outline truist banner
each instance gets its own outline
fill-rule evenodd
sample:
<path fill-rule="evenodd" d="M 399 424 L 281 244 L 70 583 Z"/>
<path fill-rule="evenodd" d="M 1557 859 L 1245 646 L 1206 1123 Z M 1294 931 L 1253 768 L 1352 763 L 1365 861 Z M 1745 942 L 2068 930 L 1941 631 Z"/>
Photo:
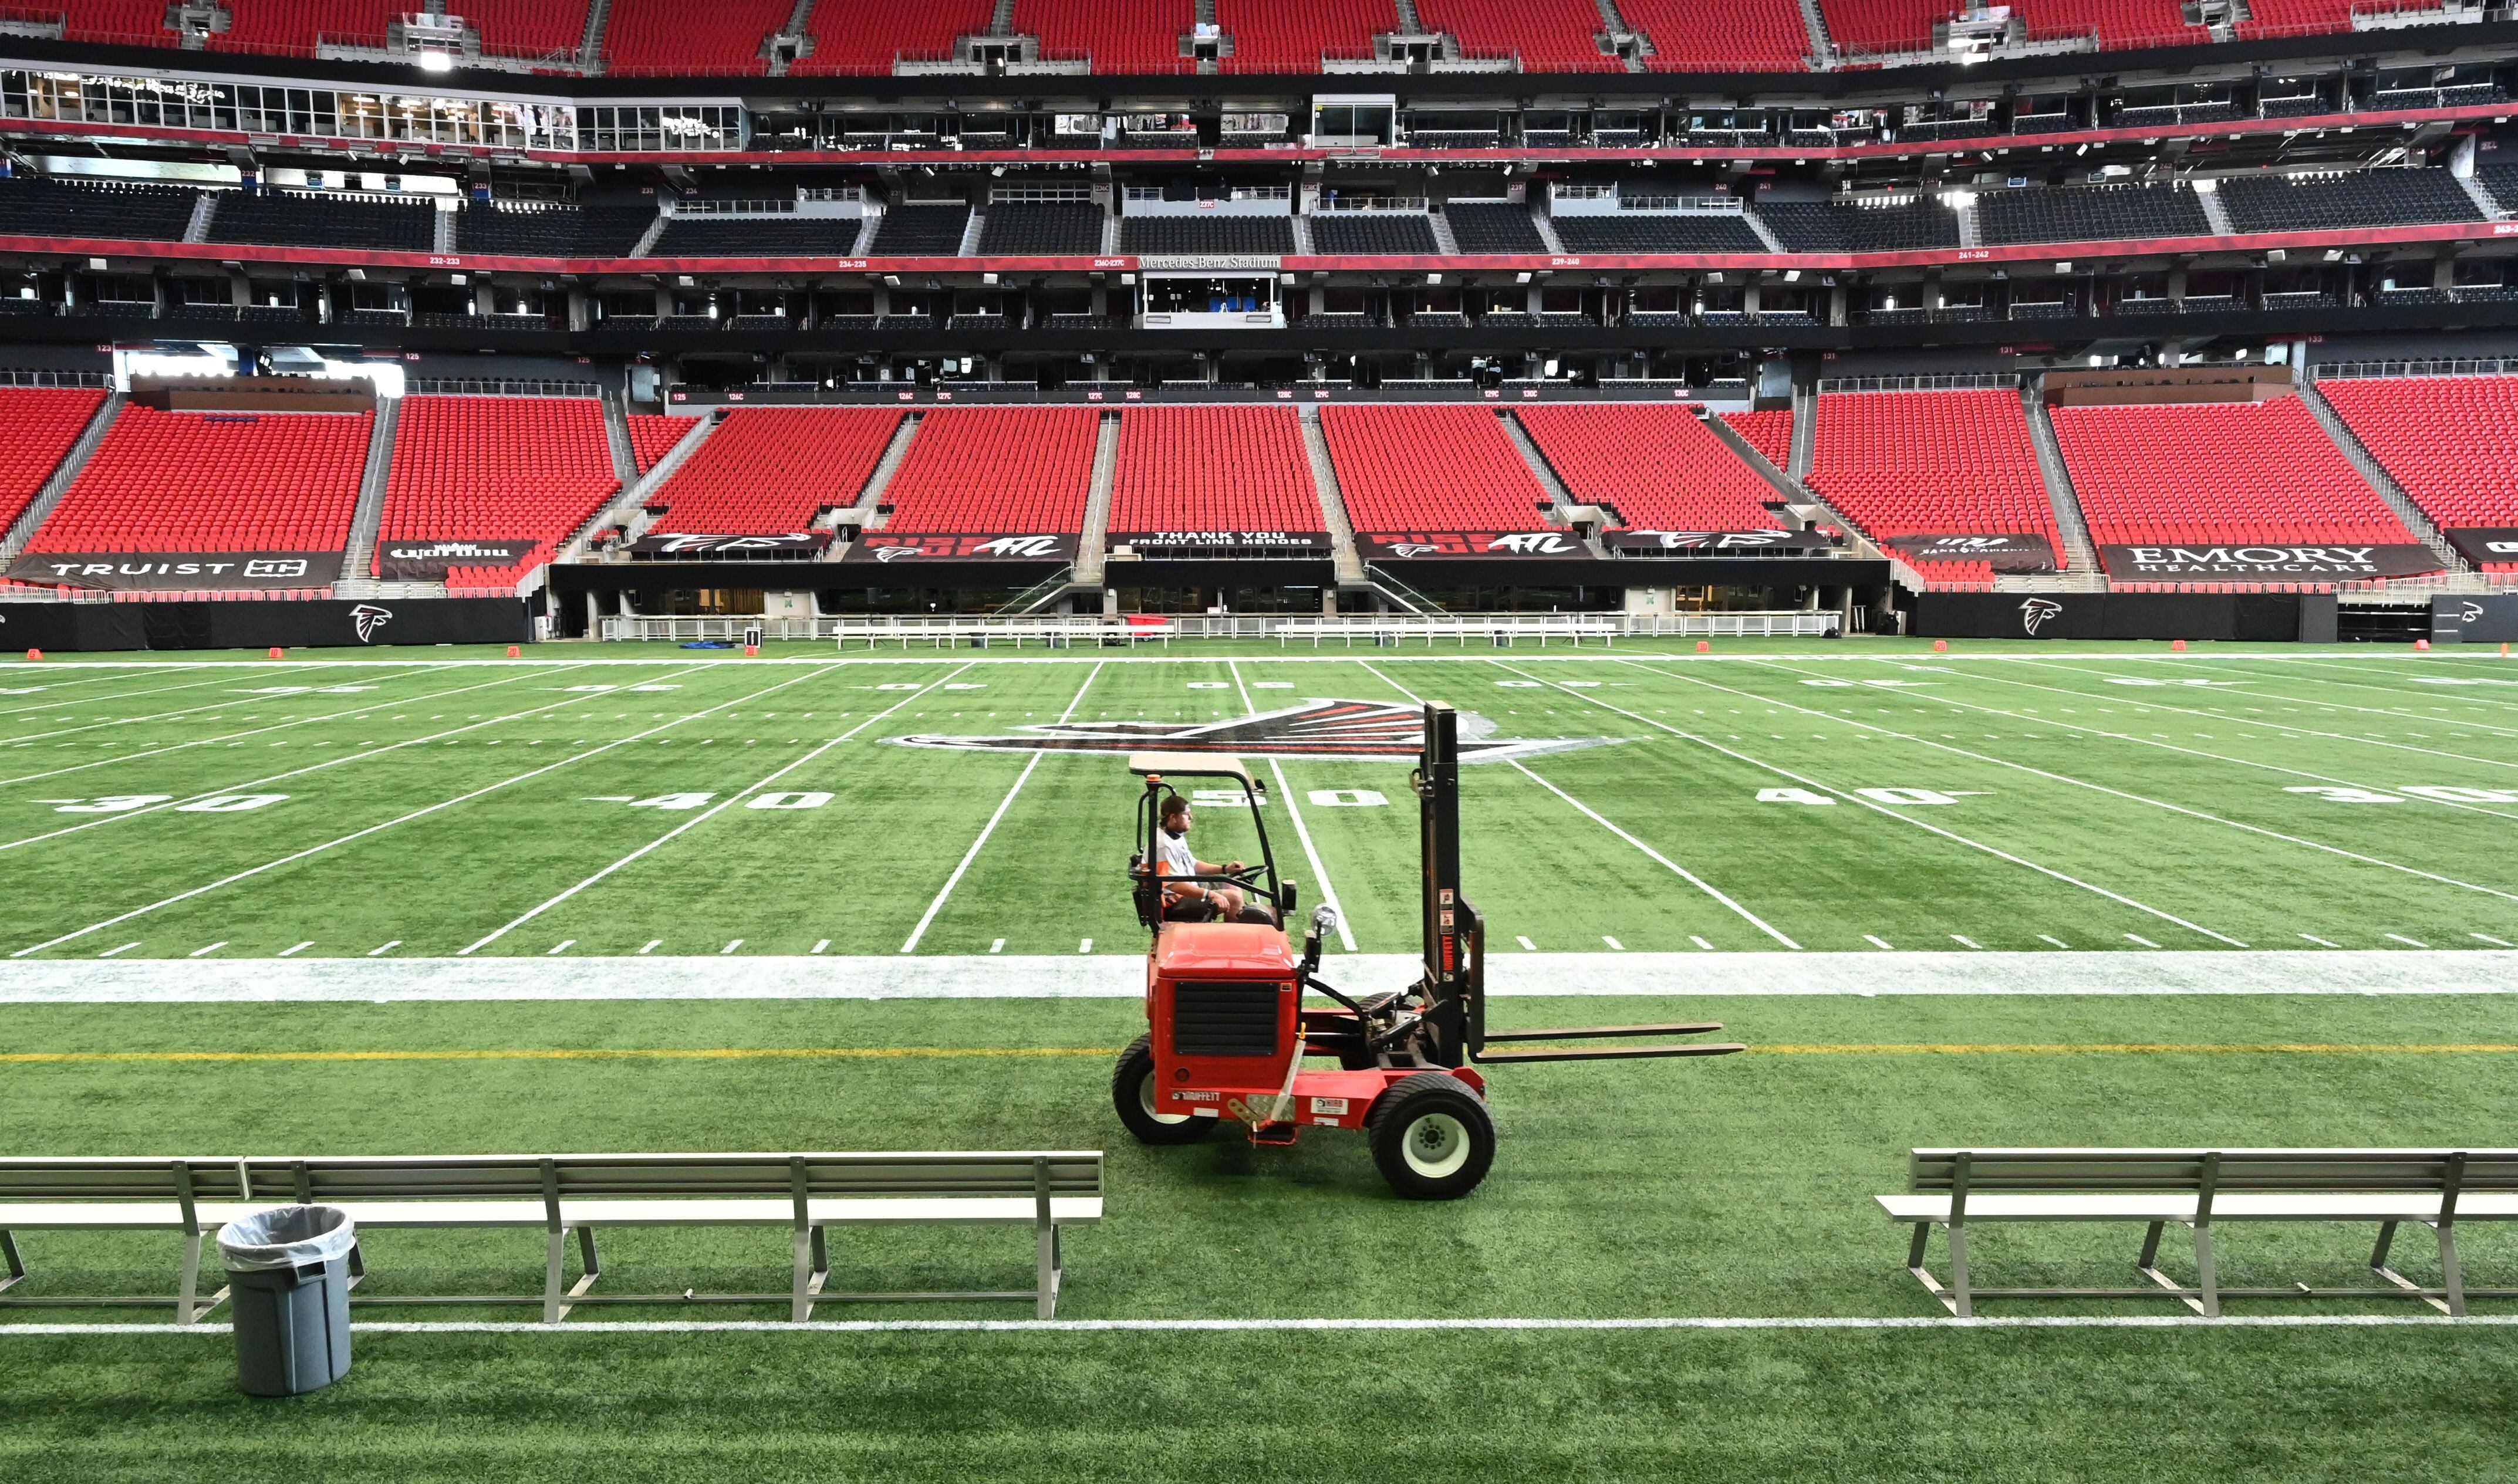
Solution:
<path fill-rule="evenodd" d="M 377 546 L 378 575 L 386 579 L 439 581 L 454 568 L 510 568 L 524 561 L 538 545 L 535 541 L 496 539 L 466 540 L 451 539 L 405 539 L 380 541 Z"/>
<path fill-rule="evenodd" d="M 241 551 L 210 553 L 37 553 L 21 556 L 6 572 L 10 580 L 103 590 L 147 591 L 287 589 L 329 585 L 340 577 L 342 552 Z"/>
<path fill-rule="evenodd" d="M 760 559 L 807 560 L 818 554 L 831 542 L 829 532 L 812 531 L 776 534 L 733 535 L 679 534 L 639 536 L 626 548 L 634 557 L 730 560 Z"/>
<path fill-rule="evenodd" d="M 2461 528 L 2445 530 L 2444 533 L 2454 548 L 2469 560 L 2477 564 L 2518 565 L 2518 529 L 2490 529 Z"/>
<path fill-rule="evenodd" d="M 866 532 L 843 557 L 844 564 L 958 561 L 1004 562 L 1072 562 L 1077 555 L 1080 537 L 1069 533 L 1019 534 Z"/>
<path fill-rule="evenodd" d="M 1360 551 L 1368 560 L 1387 560 L 1534 558 L 1591 560 L 1596 556 L 1589 546 L 1572 531 L 1550 530 L 1516 532 L 1379 532 L 1358 535 Z"/>
<path fill-rule="evenodd" d="M 1605 538 L 1612 550 L 1622 555 L 1736 557 L 1765 555 L 1793 557 L 1833 549 L 1833 541 L 1813 530 L 1732 531 L 1624 530 L 1609 531 Z"/>
<path fill-rule="evenodd" d="M 1167 531 L 1114 532 L 1107 538 L 1110 548 L 1125 545 L 1140 554 L 1158 557 L 1317 557 L 1328 555 L 1331 542 L 1326 532 L 1230 530 L 1177 530 Z"/>
<path fill-rule="evenodd" d="M 2055 553 L 2049 541 L 2042 535 L 2018 533 L 1975 535 L 1957 534 L 1907 535 L 1890 538 L 1885 543 L 1909 561 L 1967 561 L 1987 563 L 1995 572 L 2043 572 L 2056 571 Z"/>
<path fill-rule="evenodd" d="M 2428 547 L 2417 544 L 2198 545 L 2101 545 L 2101 560 L 2109 575 L 2120 579 L 2156 580 L 2326 581 L 2416 575 L 2442 570 L 2442 562 Z"/>

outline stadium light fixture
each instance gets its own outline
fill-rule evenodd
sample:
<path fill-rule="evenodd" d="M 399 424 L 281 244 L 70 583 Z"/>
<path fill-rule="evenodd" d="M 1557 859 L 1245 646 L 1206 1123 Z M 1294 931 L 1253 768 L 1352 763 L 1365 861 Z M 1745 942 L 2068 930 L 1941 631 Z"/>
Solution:
<path fill-rule="evenodd" d="M 443 51 L 422 51 L 418 56 L 418 64 L 422 71 L 439 73 L 452 72 L 454 65 L 453 58 Z"/>

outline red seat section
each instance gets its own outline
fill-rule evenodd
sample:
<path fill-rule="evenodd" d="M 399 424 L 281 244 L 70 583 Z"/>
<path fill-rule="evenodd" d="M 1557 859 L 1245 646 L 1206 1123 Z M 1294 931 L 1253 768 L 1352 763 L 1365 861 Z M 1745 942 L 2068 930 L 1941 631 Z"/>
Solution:
<path fill-rule="evenodd" d="M 674 0 L 613 0 L 604 39 L 605 52 L 614 72 L 738 74 L 764 74 L 767 62 L 760 55 L 763 42 L 785 24 L 794 7 L 786 0 L 716 0 L 702 10 Z"/>
<path fill-rule="evenodd" d="M 394 0 L 233 0 L 229 30 L 209 36 L 212 49 L 311 56 L 320 39 L 382 48 L 386 41 L 388 25 L 411 8 Z"/>
<path fill-rule="evenodd" d="M 1124 414 L 1108 530 L 1115 532 L 1196 531 L 1321 531 L 1325 526 L 1296 416 L 1292 408 L 1258 406 L 1130 407 Z"/>
<path fill-rule="evenodd" d="M 1563 403 L 1518 408 L 1518 415 L 1575 499 L 1614 508 L 1621 528 L 1731 531 L 1783 529 L 1764 504 L 1782 498 L 1687 406 L 1656 403 Z"/>
<path fill-rule="evenodd" d="M 1221 69 L 1228 72 L 1304 73 L 1321 71 L 1323 56 L 1350 59 L 1371 58 L 1373 36 L 1399 30 L 1397 10 L 1390 0 L 1216 0 L 1218 25 L 1233 41 L 1233 54 L 1222 61 Z"/>
<path fill-rule="evenodd" d="M 2102 545 L 2345 543 L 2404 544 L 2415 539 L 2338 449 L 2297 398 L 2263 403 L 2060 407 L 2052 411 L 2057 437 L 2094 541 Z"/>
<path fill-rule="evenodd" d="M 1160 73 L 1191 70 L 1194 64 L 1180 55 L 1180 40 L 1196 25 L 1194 0 L 1015 0 L 1014 27 L 1017 32 L 1038 35 L 1045 58 L 1059 59 L 1090 56 L 1094 72 L 1101 74 Z"/>
<path fill-rule="evenodd" d="M 1821 15 L 1832 40 L 1839 50 L 1855 54 L 1924 51 L 1932 48 L 1934 24 L 1955 18 L 1964 8 L 1958 0 L 1820 0 Z"/>
<path fill-rule="evenodd" d="M 822 407 L 736 408 L 647 500 L 648 507 L 666 511 L 651 529 L 654 533 L 728 535 L 805 532 L 821 511 L 854 505 L 903 415 L 897 409 Z"/>
<path fill-rule="evenodd" d="M 1647 38 L 1653 51 L 1645 63 L 1654 71 L 1759 70 L 1792 71 L 1804 70 L 1811 48 L 1807 26 L 1796 0 L 1738 0 L 1718 7 L 1700 0 L 1620 0 L 1619 13 Z"/>
<path fill-rule="evenodd" d="M 180 37 L 165 23 L 169 6 L 162 0 L 66 0 L 43 8 L 63 14 L 65 40 L 147 45 L 177 46 Z"/>
<path fill-rule="evenodd" d="M 2182 0 L 2021 0 L 2020 9 L 2031 40 L 2096 35 L 2102 48 L 2207 44 L 2212 39 L 2208 29 L 2186 21 Z"/>
<path fill-rule="evenodd" d="M 446 8 L 450 14 L 461 17 L 477 29 L 486 48 L 499 53 L 536 57 L 559 56 L 571 60 L 583 44 L 590 0 L 455 0 Z M 395 8 L 406 11 L 414 8 L 403 3 Z"/>
<path fill-rule="evenodd" d="M 1832 394 L 1818 399 L 1809 486 L 1879 541 L 1905 535 L 2034 534 L 2046 538 L 2060 570 L 2066 562 L 2019 393 L 1999 390 Z M 1940 578 L 1942 564 L 1934 562 L 1932 575 Z"/>
<path fill-rule="evenodd" d="M 2356 13 L 2441 10 L 2440 0 L 2250 0 L 2248 20 L 2238 22 L 2236 32 L 2240 39 L 2255 39 L 2268 36 L 2354 31 Z"/>
<path fill-rule="evenodd" d="M 1602 54 L 1594 39 L 1602 27 L 1602 16 L 1593 0 L 1418 0 L 1417 14 L 1427 28 L 1455 36 L 1469 56 L 1519 56 L 1524 71 L 1624 70 L 1623 61 Z"/>
<path fill-rule="evenodd" d="M 816 5 L 807 25 L 814 42 L 812 53 L 790 65 L 795 75 L 890 74 L 898 59 L 936 60 L 948 57 L 960 36 L 986 33 L 993 13 L 993 0 L 931 0 L 902 9 L 881 4 L 840 3 Z"/>
<path fill-rule="evenodd" d="M 1324 408 L 1324 428 L 1340 488 L 1351 523 L 1358 531 L 1508 531 L 1541 530 L 1548 498 L 1492 408 L 1455 404 L 1346 404 Z"/>
<path fill-rule="evenodd" d="M 599 402 L 592 398 L 535 398 L 411 396 L 402 403 L 378 541 L 531 540 L 536 549 L 514 568 L 456 569 L 449 574 L 449 585 L 467 585 L 465 579 L 510 586 L 586 522 L 619 488 Z"/>
<path fill-rule="evenodd" d="M 167 412 L 128 405 L 26 549 L 31 552 L 114 552 L 340 551 L 346 544 L 366 460 L 372 415 L 369 413 L 265 413 Z"/>
<path fill-rule="evenodd" d="M 1078 532 L 1082 530 L 1097 443 L 1099 410 L 1088 407 L 1022 407 L 1015 408 L 944 408 L 927 412 L 884 499 L 894 510 L 886 531 L 975 533 Z"/>
<path fill-rule="evenodd" d="M 12 526 L 76 442 L 107 395 L 103 391 L 0 389 L 0 533 Z"/>
<path fill-rule="evenodd" d="M 2427 516 L 2442 528 L 2518 530 L 2518 376 L 2322 380 L 2317 386 L 2359 439 Z M 2501 563 L 2486 570 L 2513 570 L 2518 564 Z"/>
<path fill-rule="evenodd" d="M 1794 413 L 1788 409 L 1767 410 L 1722 414 L 1724 421 L 1778 471 L 1788 471 L 1790 467 Z"/>
<path fill-rule="evenodd" d="M 632 451 L 638 471 L 643 473 L 653 468 L 690 430 L 700 419 L 696 417 L 666 414 L 630 414 L 626 419 Z"/>

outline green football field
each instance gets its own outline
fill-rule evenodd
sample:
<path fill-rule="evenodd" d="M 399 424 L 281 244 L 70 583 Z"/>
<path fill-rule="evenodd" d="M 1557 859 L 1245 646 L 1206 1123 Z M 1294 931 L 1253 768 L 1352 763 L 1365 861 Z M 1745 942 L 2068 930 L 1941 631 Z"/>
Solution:
<path fill-rule="evenodd" d="M 0 670 L 0 1123 L 8 1154 L 625 1149 L 1104 1148 L 1108 1218 L 1072 1234 L 1058 1330 L 592 1331 L 581 1323 L 778 1320 L 776 1310 L 583 1310 L 564 1332 L 369 1329 L 369 1320 L 531 1321 L 536 1309 L 362 1310 L 357 1370 L 331 1390 L 276 1407 L 235 1394 L 223 1336 L 175 1334 L 156 1311 L 1 1310 L 0 1438 L 8 1478 L 711 1479 L 742 1478 L 2471 1479 L 2504 1475 L 2518 1432 L 2508 1299 L 2477 1299 L 2477 1321 L 2289 1328 L 2266 1321 L 2412 1318 L 2413 1303 L 2233 1301 L 2231 1325 L 2180 1324 L 2172 1301 L 1988 1303 L 2045 1328 L 1897 1327 L 1940 1315 L 1877 1208 L 1917 1144 L 2510 1145 L 2518 954 L 2518 663 L 2456 652 L 1858 643 L 1595 649 L 984 653 L 773 651 L 761 660 L 624 646 L 136 664 L 49 660 Z M 1330 700 L 1453 702 L 1502 755 L 1464 769 L 1465 873 L 1502 981 L 1631 973 L 1636 994 L 1498 1000 L 1500 1025 L 1718 1018 L 1753 1050 L 1720 1060 L 1496 1068 L 1497 1172 L 1464 1202 L 1397 1202 L 1353 1135 L 1314 1132 L 1292 1149 L 1135 1147 L 1108 1111 L 1109 1059 L 1143 1020 L 1127 997 L 1033 997 L 1020 984 L 1144 952 L 1123 884 L 1133 783 L 1115 752 L 1038 751 L 1036 727 L 1213 725 Z M 1415 832 L 1403 762 L 1256 761 L 1281 869 L 1344 911 L 1324 973 L 1376 974 L 1414 949 Z M 856 1235 L 835 1245 L 835 1287 L 1007 1286 L 1023 1281 L 1025 1238 L 982 1232 Z M 607 1235 L 606 1289 L 779 1288 L 783 1232 Z M 394 1232 L 369 1243 L 373 1292 L 537 1291 L 541 1241 Z M 2121 1284 L 2138 1232 L 2038 1228 L 1978 1237 L 1978 1282 Z M 2291 1227 L 2223 1233 L 2224 1284 L 2362 1283 L 2369 1232 Z M 163 1290 L 171 1240 L 34 1234 L 24 1293 Z M 2325 993 L 2042 994 L 2092 966 L 2164 992 L 2294 963 Z M 793 985 L 915 969 L 954 987 L 946 997 L 793 997 Z M 2461 1237 L 2470 1284 L 2508 1285 L 2518 1233 L 2478 1225 Z M 824 1309 L 849 1321 L 1027 1319 L 1012 1306 Z M 439 998 L 441 990 L 519 973 L 580 997 Z M 586 997 L 638 972 L 686 981 L 690 997 Z M 1641 994 L 1709 953 L 1722 982 L 1700 996 Z M 2458 993 L 2331 993 L 2420 966 Z M 1208 804 L 1200 853 L 1247 853 L 1246 826 Z M 1868 990 L 1778 994 L 1824 962 Z M 125 1322 L 147 1333 L 35 1333 L 62 1320 Z M 1898 994 L 1924 969 L 1965 986 L 1981 993 Z M 2428 1242 L 2409 1233 L 2399 1260 L 2432 1279 Z"/>

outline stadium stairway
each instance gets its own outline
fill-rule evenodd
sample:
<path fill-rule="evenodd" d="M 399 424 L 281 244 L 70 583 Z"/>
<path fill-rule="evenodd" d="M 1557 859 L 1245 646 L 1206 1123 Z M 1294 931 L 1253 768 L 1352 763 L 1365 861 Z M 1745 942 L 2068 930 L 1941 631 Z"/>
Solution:
<path fill-rule="evenodd" d="M 891 440 L 877 462 L 854 506 L 832 517 L 832 527 L 854 526 L 861 530 L 873 529 L 879 525 L 878 507 L 887 489 L 906 458 L 916 433 L 925 414 L 913 408 L 905 413 L 893 432 Z M 844 547 L 836 543 L 824 553 L 824 560 L 837 561 L 844 555 Z"/>
<path fill-rule="evenodd" d="M 1100 419 L 1091 481 L 1073 574 L 1075 587 L 1099 589 L 1103 583 L 1107 553 L 1107 534 L 1119 455 L 1121 415 L 1117 410 L 1103 410 Z"/>
<path fill-rule="evenodd" d="M 646 472 L 624 485 L 621 490 L 555 550 L 553 562 L 585 560 L 595 532 L 616 527 L 630 527 L 631 539 L 637 532 L 634 524 L 643 518 L 644 503 L 704 442 L 714 430 L 718 419 L 714 414 L 697 417 L 692 428 Z"/>
<path fill-rule="evenodd" d="M 2055 574 L 1996 576 L 1996 590 L 2105 591 L 2106 583 L 2056 438 L 2038 382 L 2024 381 L 2021 392 L 2032 445 L 2044 486 L 2054 509 L 2057 531 L 2062 542 L 2068 571 Z"/>
<path fill-rule="evenodd" d="M 389 482 L 391 462 L 402 405 L 400 398 L 379 398 L 357 504 L 354 510 L 339 581 L 334 584 L 334 597 L 362 598 L 385 595 L 389 585 L 393 596 L 445 595 L 444 583 L 385 583 L 369 575 Z"/>
<path fill-rule="evenodd" d="M 0 564 L 16 558 L 51 515 L 109 433 L 128 400 L 122 392 L 112 392 L 103 401 L 86 428 L 0 541 Z"/>
<path fill-rule="evenodd" d="M 1794 513 L 1808 521 L 1813 514 L 1845 533 L 1858 554 L 1865 559 L 1878 559 L 1888 555 L 1874 543 L 1860 526 L 1827 501 L 1824 497 L 1778 468 L 1722 416 L 1717 415 L 1705 418 L 1706 427 L 1732 448 L 1742 461 L 1780 493 Z"/>
<path fill-rule="evenodd" d="M 2449 574 L 2472 575 L 2472 568 L 2444 538 L 2436 526 L 2358 438 L 2318 389 L 2313 379 L 2301 381 L 2297 390 L 2298 399 L 2355 468 L 2410 530 L 2443 562 Z"/>
<path fill-rule="evenodd" d="M 1325 527 L 1331 535 L 1333 565 L 1338 588 L 1364 590 L 1371 584 L 1355 545 L 1355 532 L 1344 502 L 1325 436 L 1319 403 L 1304 403 L 1297 407 L 1298 420 Z"/>
<path fill-rule="evenodd" d="M 607 390 L 601 396 L 606 434 L 616 477 L 624 487 L 635 482 L 639 474 L 634 445 L 630 432 L 624 402 Z"/>
<path fill-rule="evenodd" d="M 1580 503 L 1519 417 L 1509 408 L 1499 408 L 1497 413 L 1509 438 L 1536 479 L 1548 495 L 1553 508 L 1549 513 L 1551 525 L 1570 525 L 1570 511 Z M 1586 542 L 1596 555 L 1606 556 L 1597 536 Z"/>

